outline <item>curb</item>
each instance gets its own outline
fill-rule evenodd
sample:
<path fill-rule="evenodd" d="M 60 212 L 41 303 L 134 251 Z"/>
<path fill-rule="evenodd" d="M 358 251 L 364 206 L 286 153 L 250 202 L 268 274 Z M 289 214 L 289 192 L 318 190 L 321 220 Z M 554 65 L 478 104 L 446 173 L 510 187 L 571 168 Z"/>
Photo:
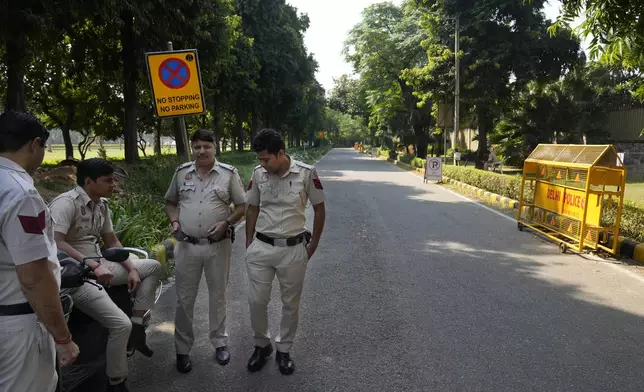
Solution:
<path fill-rule="evenodd" d="M 518 209 L 519 201 L 490 192 L 468 184 L 451 179 L 447 177 L 443 177 L 444 181 L 452 184 L 459 188 L 473 192 L 479 197 L 484 199 L 489 202 L 505 208 Z M 629 258 L 640 263 L 644 263 L 644 243 L 639 243 L 619 235 L 618 242 L 618 255 Z M 385 160 L 396 165 L 403 165 L 421 174 L 424 174 L 423 169 L 416 168 L 402 162 L 378 157 L 378 159 Z"/>
<path fill-rule="evenodd" d="M 460 188 L 466 189 L 472 191 L 479 197 L 483 198 L 492 203 L 500 206 L 505 208 L 518 209 L 520 203 L 516 200 L 487 191 L 471 185 L 448 178 L 449 177 L 443 177 L 447 182 L 451 183 Z"/>

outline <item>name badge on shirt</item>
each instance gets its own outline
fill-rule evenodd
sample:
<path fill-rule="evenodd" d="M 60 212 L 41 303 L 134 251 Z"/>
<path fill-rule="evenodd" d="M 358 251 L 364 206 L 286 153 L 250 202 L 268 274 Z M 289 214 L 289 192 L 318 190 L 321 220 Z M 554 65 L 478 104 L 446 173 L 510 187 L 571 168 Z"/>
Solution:
<path fill-rule="evenodd" d="M 190 181 L 185 181 L 184 184 L 184 186 L 195 186 L 195 183 Z"/>

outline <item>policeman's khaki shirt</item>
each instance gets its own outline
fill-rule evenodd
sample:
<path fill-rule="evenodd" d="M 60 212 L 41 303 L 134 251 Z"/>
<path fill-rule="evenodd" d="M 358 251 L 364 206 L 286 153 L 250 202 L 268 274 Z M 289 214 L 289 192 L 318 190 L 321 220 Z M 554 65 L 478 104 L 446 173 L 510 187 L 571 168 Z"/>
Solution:
<path fill-rule="evenodd" d="M 107 200 L 102 198 L 97 202 L 92 201 L 82 187 L 78 186 L 73 189 L 60 195 L 49 204 L 55 223 L 55 231 L 64 234 L 66 242 L 76 250 L 86 257 L 93 257 L 100 256 L 100 241 L 103 234 L 114 232 Z"/>
<path fill-rule="evenodd" d="M 248 187 L 247 196 L 247 205 L 259 206 L 259 213 L 256 225 L 255 231 L 274 238 L 288 238 L 296 236 L 304 232 L 306 223 L 305 209 L 308 201 L 315 205 L 325 202 L 325 195 L 315 167 L 293 159 L 289 156 L 291 163 L 289 170 L 282 177 L 269 173 L 260 166 L 256 167 Z"/>
<path fill-rule="evenodd" d="M 50 212 L 34 185 L 31 177 L 24 169 L 14 162 L 8 159 L 0 157 L 0 305 L 9 305 L 27 302 L 20 285 L 15 268 L 16 266 L 47 258 L 51 264 L 57 281 L 60 287 L 60 267 L 57 257 L 57 250 L 54 235 L 54 228 Z"/>
<path fill-rule="evenodd" d="M 245 203 L 245 192 L 238 172 L 235 167 L 216 161 L 209 173 L 204 177 L 200 179 L 195 162 L 190 162 L 180 165 L 176 170 L 166 194 L 165 199 L 179 206 L 179 221 L 182 231 L 187 235 L 201 238 L 209 236 L 209 232 L 217 222 L 226 220 L 231 213 L 230 204 L 240 205 Z"/>

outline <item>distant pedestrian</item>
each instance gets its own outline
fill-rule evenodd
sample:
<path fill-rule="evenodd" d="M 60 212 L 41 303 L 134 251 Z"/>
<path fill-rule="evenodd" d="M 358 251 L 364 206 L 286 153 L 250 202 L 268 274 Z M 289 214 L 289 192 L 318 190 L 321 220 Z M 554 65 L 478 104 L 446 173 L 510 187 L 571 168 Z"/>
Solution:
<path fill-rule="evenodd" d="M 315 167 L 295 160 L 285 153 L 284 139 L 276 130 L 264 129 L 256 135 L 252 146 L 261 164 L 255 169 L 248 187 L 247 198 L 246 261 L 249 280 L 249 294 L 250 316 L 255 339 L 255 349 L 248 363 L 248 371 L 255 372 L 262 368 L 273 351 L 268 329 L 267 306 L 270 300 L 272 281 L 276 275 L 279 281 L 283 307 L 279 334 L 275 339 L 277 350 L 276 358 L 281 373 L 286 375 L 293 374 L 295 367 L 290 355 L 290 350 L 294 341 L 299 320 L 300 300 L 308 261 L 316 251 L 325 223 L 325 195 Z M 312 204 L 315 216 L 312 235 L 306 228 L 305 208 L 309 200 Z"/>

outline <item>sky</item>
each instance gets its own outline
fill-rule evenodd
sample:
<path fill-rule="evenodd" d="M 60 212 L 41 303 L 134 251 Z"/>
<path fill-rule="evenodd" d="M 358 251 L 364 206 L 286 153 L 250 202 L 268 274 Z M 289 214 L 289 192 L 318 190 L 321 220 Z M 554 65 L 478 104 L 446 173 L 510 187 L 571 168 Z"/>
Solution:
<path fill-rule="evenodd" d="M 331 91 L 333 84 L 333 79 L 345 74 L 353 74 L 352 67 L 345 62 L 341 52 L 348 34 L 352 27 L 361 21 L 361 11 L 370 5 L 382 1 L 376 0 L 286 0 L 293 6 L 297 8 L 299 12 L 308 14 L 310 25 L 305 37 L 305 43 L 309 51 L 313 53 L 319 64 L 317 79 L 327 91 Z M 545 9 L 546 16 L 553 21 L 559 14 L 560 1 L 556 0 L 550 0 Z M 403 0 L 392 0 L 396 4 L 400 4 Z"/>

